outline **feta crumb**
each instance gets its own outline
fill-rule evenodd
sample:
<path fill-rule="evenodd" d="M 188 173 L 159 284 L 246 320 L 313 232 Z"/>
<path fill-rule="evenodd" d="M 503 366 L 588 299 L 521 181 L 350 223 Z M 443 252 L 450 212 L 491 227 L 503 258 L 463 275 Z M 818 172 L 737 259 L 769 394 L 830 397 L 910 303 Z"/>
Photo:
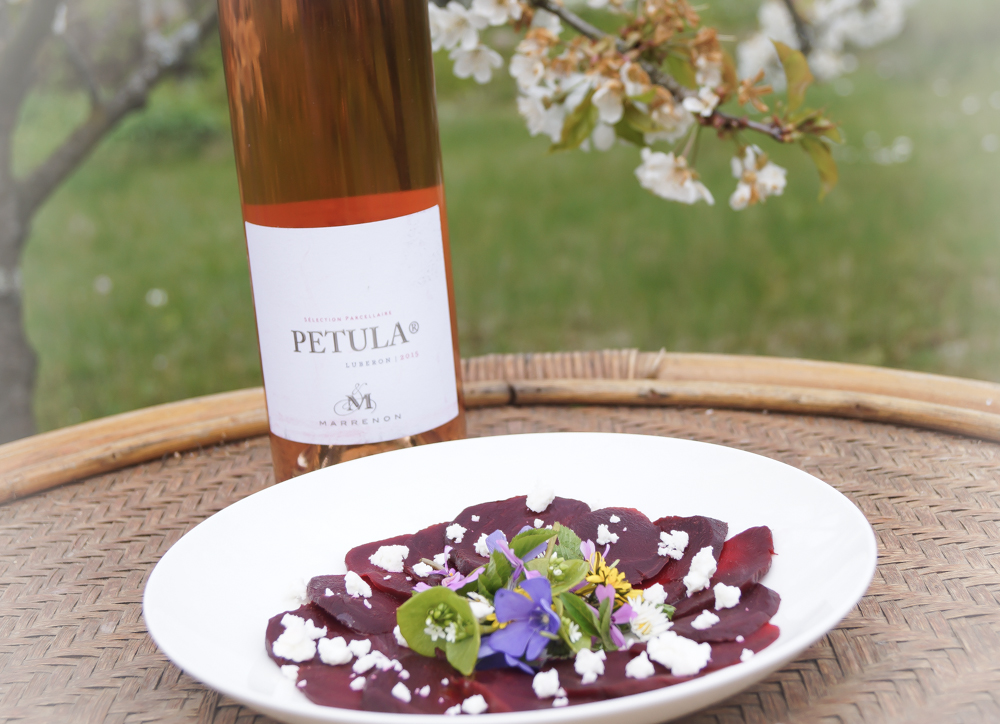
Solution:
<path fill-rule="evenodd" d="M 740 635 L 738 635 L 735 640 L 739 643 L 743 643 L 745 640 L 744 636 Z"/>
<path fill-rule="evenodd" d="M 403 571 L 403 561 L 409 554 L 409 547 L 401 545 L 392 545 L 388 546 L 382 546 L 378 549 L 369 557 L 370 563 L 391 573 L 399 573 Z"/>
<path fill-rule="evenodd" d="M 699 614 L 691 623 L 692 627 L 698 630 L 706 630 L 720 621 L 719 617 L 717 615 L 706 609 Z"/>
<path fill-rule="evenodd" d="M 366 684 L 366 677 L 360 676 L 351 681 L 349 685 L 350 688 L 355 691 L 360 691 L 364 689 Z"/>
<path fill-rule="evenodd" d="M 701 549 L 692 559 L 689 573 L 683 578 L 683 582 L 687 589 L 688 598 L 694 593 L 708 588 L 711 576 L 716 572 L 717 563 L 712 554 L 712 549 L 709 545 Z"/>
<path fill-rule="evenodd" d="M 275 641 L 272 647 L 272 651 L 276 656 L 298 662 L 303 662 L 313 658 L 316 652 L 316 640 L 326 635 L 327 631 L 326 627 L 317 628 L 312 621 L 292 614 L 285 614 L 280 622 L 286 628 Z"/>
<path fill-rule="evenodd" d="M 382 652 L 375 650 L 367 654 L 359 656 L 352 667 L 352 671 L 357 674 L 365 674 L 373 668 L 377 666 L 380 670 L 385 671 L 392 667 L 392 663 Z"/>
<path fill-rule="evenodd" d="M 617 543 L 619 539 L 618 534 L 609 531 L 608 525 L 604 524 L 600 524 L 598 527 L 598 535 L 596 541 L 598 545 L 605 545 L 611 543 Z"/>
<path fill-rule="evenodd" d="M 612 524 L 620 522 L 620 517 L 614 514 L 610 516 L 609 521 Z"/>
<path fill-rule="evenodd" d="M 552 705 L 554 707 L 562 707 L 567 706 L 569 702 L 567 697 L 564 696 L 554 699 Z"/>
<path fill-rule="evenodd" d="M 672 631 L 666 631 L 647 643 L 647 652 L 650 659 L 670 669 L 672 674 L 676 676 L 686 676 L 696 674 L 706 666 L 711 657 L 711 645 L 707 643 L 697 643 L 691 640 L 680 636 Z"/>
<path fill-rule="evenodd" d="M 441 680 L 441 684 L 444 686 L 448 686 L 449 684 L 449 679 L 447 678 L 445 678 Z"/>
<path fill-rule="evenodd" d="M 372 605 L 367 599 L 363 599 L 363 603 L 366 608 L 371 609 L 372 609 Z"/>
<path fill-rule="evenodd" d="M 532 683 L 532 687 L 537 698 L 542 699 L 556 696 L 560 688 L 558 671 L 555 668 L 550 670 L 537 673 L 534 677 Z"/>
<path fill-rule="evenodd" d="M 398 645 L 405 648 L 409 648 L 408 644 L 404 636 L 402 635 L 400 627 L 398 625 L 393 628 L 393 634 Z"/>
<path fill-rule="evenodd" d="M 306 680 L 302 680 L 297 683 L 296 686 L 300 688 L 304 688 L 306 686 L 307 682 Z"/>
<path fill-rule="evenodd" d="M 474 522 L 480 522 L 480 516 L 476 515 L 472 515 L 471 517 L 471 521 Z"/>
<path fill-rule="evenodd" d="M 555 497 L 554 490 L 539 483 L 532 492 L 526 496 L 526 505 L 528 509 L 536 513 L 543 513 L 553 501 Z"/>
<path fill-rule="evenodd" d="M 454 541 L 456 544 L 460 544 L 462 541 L 467 529 L 459 524 L 455 523 L 447 527 L 445 531 L 447 539 Z"/>
<path fill-rule="evenodd" d="M 407 669 L 403 669 L 398 672 L 398 674 L 399 678 L 403 680 L 407 680 L 410 678 L 410 674 Z"/>
<path fill-rule="evenodd" d="M 391 574 L 389 575 L 384 576 L 383 580 L 391 580 L 392 577 Z"/>
<path fill-rule="evenodd" d="M 423 562 L 418 562 L 412 566 L 413 572 L 419 577 L 426 577 L 431 574 L 434 568 L 428 564 Z"/>
<path fill-rule="evenodd" d="M 317 642 L 319 655 L 322 662 L 328 665 L 342 665 L 350 662 L 354 656 L 343 637 L 338 636 L 334 638 L 322 638 Z"/>
<path fill-rule="evenodd" d="M 472 612 L 475 618 L 481 620 L 487 616 L 494 612 L 494 607 L 490 604 L 489 599 L 476 592 L 471 592 L 467 594 Z"/>
<path fill-rule="evenodd" d="M 445 546 L 445 550 L 441 553 L 433 556 L 433 561 L 438 565 L 442 567 L 447 567 L 448 564 L 449 554 L 452 549 L 452 546 Z M 410 580 L 409 578 L 406 580 Z"/>
<path fill-rule="evenodd" d="M 753 651 L 749 649 L 744 648 L 741 653 L 740 657 L 740 661 L 745 663 L 751 659 L 755 655 Z"/>
<path fill-rule="evenodd" d="M 627 532 L 627 527 L 623 527 L 622 531 L 625 532 Z"/>
<path fill-rule="evenodd" d="M 387 666 L 381 667 L 383 671 L 384 670 L 388 670 L 388 668 L 392 668 L 395 672 L 401 673 L 403 670 L 402 664 L 398 660 L 394 659 L 389 661 Z"/>
<path fill-rule="evenodd" d="M 605 668 L 604 664 L 606 657 L 604 650 L 596 652 L 585 649 L 583 649 L 576 654 L 574 665 L 574 670 L 581 675 L 583 684 L 588 684 L 594 682 L 601 675 L 605 674 Z"/>
<path fill-rule="evenodd" d="M 293 583 L 289 585 L 287 592 L 286 597 L 299 605 L 303 605 L 309 602 L 308 590 L 308 583 L 310 579 L 302 577 L 298 579 Z"/>
<path fill-rule="evenodd" d="M 392 696 L 397 699 L 406 703 L 411 702 L 411 694 L 406 685 L 401 682 L 397 682 L 391 691 Z"/>
<path fill-rule="evenodd" d="M 657 552 L 661 556 L 668 556 L 675 560 L 681 560 L 689 542 L 689 534 L 684 531 L 675 531 L 669 533 L 661 532 Z"/>
<path fill-rule="evenodd" d="M 282 665 L 280 668 L 282 674 L 287 678 L 293 681 L 297 679 L 299 668 L 299 666 L 295 665 Z"/>
<path fill-rule="evenodd" d="M 444 715 L 449 716 L 453 716 L 461 714 L 461 704 L 457 704 L 445 710 Z"/>
<path fill-rule="evenodd" d="M 327 597 L 331 597 L 335 594 L 333 592 L 330 588 L 326 588 L 324 594 Z"/>
<path fill-rule="evenodd" d="M 461 711 L 470 715 L 478 715 L 487 711 L 488 705 L 482 695 L 478 694 L 464 700 L 461 705 Z"/>
<path fill-rule="evenodd" d="M 651 676 L 655 673 L 653 665 L 650 661 L 646 652 L 645 650 L 628 662 L 625 667 L 625 673 L 626 677 L 642 680 Z"/>
<path fill-rule="evenodd" d="M 736 586 L 730 586 L 720 582 L 714 586 L 715 600 L 715 610 L 732 608 L 740 601 L 741 595 L 741 589 Z"/>
<path fill-rule="evenodd" d="M 483 557 L 490 557 L 490 552 L 487 543 L 488 534 L 483 532 L 475 544 L 474 548 L 477 554 Z"/>
<path fill-rule="evenodd" d="M 415 690 L 415 694 L 416 693 L 423 698 L 428 698 L 430 691 L 430 685 L 425 685 L 420 688 Z"/>
<path fill-rule="evenodd" d="M 371 650 L 372 644 L 369 639 L 360 639 L 356 640 L 353 640 L 347 644 L 347 646 L 351 653 L 359 658 L 368 654 Z"/>
<path fill-rule="evenodd" d="M 541 528 L 544 524 L 544 520 L 536 518 L 534 521 L 534 528 L 539 529 L 537 528 Z"/>
<path fill-rule="evenodd" d="M 356 599 L 359 595 L 365 598 L 372 597 L 372 590 L 369 584 L 365 581 L 356 573 L 352 571 L 348 571 L 344 580 L 347 593 Z"/>
<path fill-rule="evenodd" d="M 645 601 L 656 605 L 664 605 L 666 598 L 666 592 L 662 584 L 657 583 L 643 590 L 642 594 Z"/>

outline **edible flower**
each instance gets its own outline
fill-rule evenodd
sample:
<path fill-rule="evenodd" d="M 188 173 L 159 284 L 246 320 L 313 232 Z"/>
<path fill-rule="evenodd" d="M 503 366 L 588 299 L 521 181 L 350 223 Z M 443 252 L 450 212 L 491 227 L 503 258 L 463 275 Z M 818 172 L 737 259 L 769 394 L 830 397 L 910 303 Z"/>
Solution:
<path fill-rule="evenodd" d="M 538 658 L 550 641 L 555 640 L 561 624 L 560 619 L 552 609 L 552 597 L 550 582 L 544 578 L 533 578 L 522 582 L 518 591 L 503 589 L 497 591 L 494 602 L 497 621 L 508 625 L 489 636 L 489 647 L 496 652 L 501 652 L 515 658 L 525 657 L 529 661 Z"/>
<path fill-rule="evenodd" d="M 631 592 L 632 588 L 624 573 L 613 567 L 608 565 L 603 554 L 594 550 L 591 543 L 589 561 L 592 572 L 585 578 L 586 584 L 576 591 L 585 596 L 595 591 L 598 586 L 607 585 L 612 586 L 616 594 L 616 606 L 627 605 L 626 597 Z"/>

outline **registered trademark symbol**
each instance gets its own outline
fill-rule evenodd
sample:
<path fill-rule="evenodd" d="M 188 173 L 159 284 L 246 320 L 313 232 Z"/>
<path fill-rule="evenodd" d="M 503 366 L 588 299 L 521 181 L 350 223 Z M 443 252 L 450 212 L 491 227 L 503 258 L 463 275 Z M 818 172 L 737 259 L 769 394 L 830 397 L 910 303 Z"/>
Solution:
<path fill-rule="evenodd" d="M 409 331 L 414 334 L 418 332 L 419 330 L 419 324 L 415 321 L 414 321 L 409 324 Z"/>

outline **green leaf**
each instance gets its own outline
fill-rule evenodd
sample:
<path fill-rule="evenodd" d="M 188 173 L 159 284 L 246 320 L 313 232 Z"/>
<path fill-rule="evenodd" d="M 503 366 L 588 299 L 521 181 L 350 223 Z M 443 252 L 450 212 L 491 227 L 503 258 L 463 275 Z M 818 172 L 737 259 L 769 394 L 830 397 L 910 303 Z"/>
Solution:
<path fill-rule="evenodd" d="M 506 585 L 513 571 L 513 567 L 501 551 L 495 550 L 491 555 L 490 560 L 484 571 L 477 579 L 479 593 L 492 599 L 497 591 Z"/>
<path fill-rule="evenodd" d="M 644 103 L 651 103 L 656 97 L 656 93 L 654 89 L 650 88 L 649 90 L 637 95 L 628 97 L 629 100 Z"/>
<path fill-rule="evenodd" d="M 672 53 L 667 56 L 666 63 L 669 74 L 675 78 L 681 85 L 691 89 L 697 89 L 696 71 L 690 56 Z"/>
<path fill-rule="evenodd" d="M 807 88 L 814 80 L 806 59 L 802 53 L 778 41 L 772 41 L 783 66 L 787 82 L 788 111 L 795 111 L 803 102 Z"/>
<path fill-rule="evenodd" d="M 800 143 L 812 159 L 818 170 L 821 184 L 819 199 L 822 200 L 836 186 L 839 177 L 837 167 L 828 144 L 816 136 L 803 136 Z"/>
<path fill-rule="evenodd" d="M 539 528 L 525 531 L 516 535 L 510 543 L 510 547 L 513 552 L 518 558 L 522 558 L 528 553 L 543 543 L 556 536 L 558 531 L 553 528 Z"/>
<path fill-rule="evenodd" d="M 558 541 L 555 550 L 555 554 L 560 557 L 568 560 L 572 560 L 576 559 L 583 560 L 583 556 L 580 547 L 582 541 L 576 533 L 571 529 L 561 525 L 558 535 Z"/>
<path fill-rule="evenodd" d="M 611 617 L 614 601 L 613 597 L 608 597 L 601 601 L 599 609 L 598 623 L 599 627 L 600 637 L 605 650 L 612 651 L 618 650 L 611 640 L 610 635 Z"/>
<path fill-rule="evenodd" d="M 569 590 L 584 580 L 589 571 L 590 567 L 588 562 L 583 560 L 565 560 L 555 569 L 549 569 L 548 574 L 551 585 L 553 596 Z M 554 576 L 554 570 L 558 570 L 562 571 L 562 575 Z"/>
<path fill-rule="evenodd" d="M 667 604 L 661 604 L 660 607 L 663 612 L 667 617 L 668 619 L 672 620 L 674 615 L 675 615 L 676 609 L 673 605 Z"/>
<path fill-rule="evenodd" d="M 565 119 L 560 141 L 550 147 L 550 152 L 576 149 L 589 138 L 597 124 L 599 117 L 598 109 L 592 104 L 592 97 L 595 91 L 591 89 L 583 100 Z"/>
<path fill-rule="evenodd" d="M 419 654 L 430 657 L 435 656 L 435 650 L 441 647 L 454 667 L 468 676 L 475 664 L 475 655 L 469 667 L 467 649 L 472 646 L 478 655 L 480 635 L 478 622 L 473 615 L 468 600 L 446 587 L 437 586 L 414 595 L 397 609 L 397 621 L 402 635 L 411 649 Z M 452 643 L 439 639 L 435 642 L 425 633 L 426 621 L 431 611 L 440 606 L 446 607 L 453 615 L 458 633 L 458 641 Z M 452 655 L 449 649 L 457 646 L 455 656 L 460 665 L 452 661 Z"/>
<path fill-rule="evenodd" d="M 644 135 L 636 130 L 623 119 L 617 123 L 614 127 L 616 135 L 627 142 L 640 147 L 646 146 Z"/>
<path fill-rule="evenodd" d="M 641 111 L 631 103 L 627 103 L 624 108 L 623 121 L 640 133 L 651 133 L 663 130 L 661 126 L 654 121 L 649 115 Z"/>
<path fill-rule="evenodd" d="M 448 642 L 445 647 L 446 658 L 453 667 L 465 676 L 471 675 L 477 663 L 481 639 L 478 625 L 476 626 L 474 635 L 455 642 Z"/>
<path fill-rule="evenodd" d="M 558 599 L 562 602 L 565 614 L 578 625 L 584 636 L 600 636 L 598 621 L 589 606 L 578 596 L 571 593 L 565 592 L 558 595 Z"/>

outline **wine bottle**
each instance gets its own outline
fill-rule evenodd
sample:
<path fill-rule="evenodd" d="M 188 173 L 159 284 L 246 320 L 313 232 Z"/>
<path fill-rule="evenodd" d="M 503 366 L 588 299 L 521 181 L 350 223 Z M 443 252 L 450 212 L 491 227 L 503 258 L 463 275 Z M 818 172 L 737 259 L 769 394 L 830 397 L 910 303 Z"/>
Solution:
<path fill-rule="evenodd" d="M 277 481 L 370 453 L 466 436 L 457 331 L 439 148 L 427 5 L 424 0 L 219 0 L 220 31 L 269 423 L 273 463 Z"/>

